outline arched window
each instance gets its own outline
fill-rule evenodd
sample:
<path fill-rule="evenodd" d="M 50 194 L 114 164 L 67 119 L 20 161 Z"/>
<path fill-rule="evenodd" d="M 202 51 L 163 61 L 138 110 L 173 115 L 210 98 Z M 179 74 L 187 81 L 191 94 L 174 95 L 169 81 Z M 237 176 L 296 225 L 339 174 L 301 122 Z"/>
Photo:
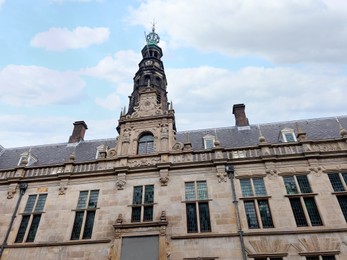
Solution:
<path fill-rule="evenodd" d="M 154 138 L 152 134 L 150 133 L 145 133 L 139 138 L 138 145 L 138 153 L 139 155 L 144 154 L 148 154 L 153 153 L 154 149 Z"/>

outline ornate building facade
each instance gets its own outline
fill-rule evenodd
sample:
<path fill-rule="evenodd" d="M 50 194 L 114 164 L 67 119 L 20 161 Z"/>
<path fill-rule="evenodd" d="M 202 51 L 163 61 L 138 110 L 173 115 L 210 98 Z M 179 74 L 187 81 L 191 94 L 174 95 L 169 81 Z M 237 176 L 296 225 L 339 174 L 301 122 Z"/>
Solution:
<path fill-rule="evenodd" d="M 234 105 L 235 126 L 183 132 L 176 132 L 175 112 L 167 97 L 167 83 L 162 60 L 162 50 L 158 45 L 159 37 L 154 30 L 147 36 L 147 43 L 142 50 L 142 59 L 134 78 L 134 88 L 129 100 L 128 110 L 123 110 L 119 118 L 117 138 L 85 141 L 84 136 L 88 125 L 83 121 L 75 121 L 73 132 L 67 143 L 40 145 L 29 147 L 7 148 L 0 147 L 0 219 L 1 259 L 50 259 L 179 260 L 214 260 L 246 259 L 267 260 L 342 260 L 347 258 L 347 116 L 253 125 L 248 122 L 243 104 Z"/>

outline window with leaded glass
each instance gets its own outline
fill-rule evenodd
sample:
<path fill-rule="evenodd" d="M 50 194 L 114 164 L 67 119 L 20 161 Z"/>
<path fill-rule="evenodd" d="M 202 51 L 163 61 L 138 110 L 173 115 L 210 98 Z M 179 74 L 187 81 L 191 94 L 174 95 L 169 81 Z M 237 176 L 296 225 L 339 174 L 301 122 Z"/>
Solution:
<path fill-rule="evenodd" d="M 197 181 L 193 182 L 185 182 L 185 199 L 186 207 L 187 229 L 187 233 L 204 232 L 210 232 L 211 230 L 210 218 L 208 198 L 207 184 L 206 181 Z"/>
<path fill-rule="evenodd" d="M 268 201 L 268 198 L 263 178 L 257 177 L 256 178 L 240 179 L 240 183 L 242 194 L 242 198 L 241 198 L 244 202 L 245 211 L 247 222 L 249 228 L 270 228 L 274 227 Z"/>
<path fill-rule="evenodd" d="M 295 176 L 284 176 L 283 178 L 289 200 L 292 210 L 295 221 L 298 227 L 311 226 L 318 226 L 323 225 L 315 200 L 315 196 L 312 192 L 307 175 L 299 175 Z"/>
<path fill-rule="evenodd" d="M 33 242 L 35 238 L 41 218 L 46 200 L 48 194 L 42 194 L 36 195 L 29 195 L 24 211 L 22 214 L 22 219 L 15 241 L 16 243 L 20 243 L 24 241 L 27 242 Z"/>
<path fill-rule="evenodd" d="M 335 256 L 333 255 L 327 255 L 321 256 L 323 255 L 319 255 L 315 256 L 308 256 L 307 255 L 306 260 L 336 260 Z"/>
<path fill-rule="evenodd" d="M 328 174 L 329 179 L 333 189 L 336 196 L 342 212 L 345 219 L 347 222 L 347 176 L 347 172 L 343 172 L 341 173 L 332 173 Z"/>
<path fill-rule="evenodd" d="M 255 257 L 254 260 L 283 260 L 283 258 L 281 257 Z"/>
<path fill-rule="evenodd" d="M 80 191 L 79 197 L 77 202 L 77 206 L 75 210 L 75 218 L 74 222 L 71 236 L 71 240 L 88 239 L 92 238 L 92 233 L 93 229 L 95 216 L 97 207 L 97 203 L 99 194 L 99 190 L 91 190 L 89 191 Z"/>
<path fill-rule="evenodd" d="M 144 186 L 136 186 L 134 187 L 132 207 L 132 212 L 131 221 L 134 222 L 141 222 L 141 220 L 145 222 L 148 221 L 153 221 L 153 217 L 154 195 L 154 185 L 146 185 Z"/>
<path fill-rule="evenodd" d="M 152 134 L 148 133 L 146 133 L 139 138 L 138 143 L 138 154 L 141 155 L 146 154 L 150 154 L 154 152 L 154 138 Z"/>

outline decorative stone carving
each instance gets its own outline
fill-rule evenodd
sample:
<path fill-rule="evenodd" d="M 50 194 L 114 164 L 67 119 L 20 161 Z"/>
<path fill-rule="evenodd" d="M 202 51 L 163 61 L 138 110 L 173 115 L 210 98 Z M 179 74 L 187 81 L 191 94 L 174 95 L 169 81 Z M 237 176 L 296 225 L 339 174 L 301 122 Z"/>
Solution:
<path fill-rule="evenodd" d="M 123 190 L 126 183 L 126 173 L 118 173 L 117 177 L 116 184 L 118 190 Z"/>
<path fill-rule="evenodd" d="M 315 151 L 319 151 L 323 152 L 330 151 L 336 151 L 340 150 L 340 149 L 337 143 L 327 143 L 323 144 L 316 144 L 312 145 L 312 150 Z"/>
<path fill-rule="evenodd" d="M 134 107 L 134 111 L 130 117 L 130 118 L 134 118 L 148 116 L 158 115 L 162 114 L 161 104 L 157 104 L 156 95 L 155 91 L 149 86 L 140 93 L 140 96 L 139 105 Z"/>
<path fill-rule="evenodd" d="M 268 174 L 270 179 L 274 179 L 274 178 L 278 177 L 279 170 L 278 172 L 278 170 L 274 168 L 269 168 L 271 169 L 266 169 L 266 173 Z"/>
<path fill-rule="evenodd" d="M 121 229 L 115 229 L 114 236 L 116 239 L 120 239 L 122 234 Z"/>
<path fill-rule="evenodd" d="M 160 236 L 166 236 L 166 226 L 160 226 L 159 232 Z"/>
<path fill-rule="evenodd" d="M 168 178 L 169 173 L 168 169 L 161 169 L 160 172 L 160 176 L 159 180 L 161 184 L 161 186 L 167 186 L 168 180 L 169 182 L 169 176 Z"/>
<path fill-rule="evenodd" d="M 60 182 L 59 191 L 59 195 L 65 195 L 68 183 L 68 181 L 66 178 L 65 180 L 61 180 Z"/>
<path fill-rule="evenodd" d="M 315 166 L 317 167 L 310 167 L 309 169 L 310 173 L 314 174 L 316 177 L 322 176 L 321 175 L 323 171 L 323 167 L 319 166 Z"/>
<path fill-rule="evenodd" d="M 247 252 L 248 251 L 255 255 L 258 254 L 283 254 L 287 254 L 290 246 L 290 244 L 280 239 L 272 239 L 264 238 L 260 240 L 250 240 L 249 243 L 251 247 L 247 246 L 248 248 Z"/>
<path fill-rule="evenodd" d="M 218 179 L 219 184 L 220 183 L 223 182 L 227 182 L 228 177 L 226 171 L 225 172 L 225 167 L 224 165 L 222 166 L 217 166 L 216 169 L 217 172 L 216 175 Z"/>
<path fill-rule="evenodd" d="M 183 143 L 179 142 L 176 142 L 172 148 L 173 151 L 182 151 L 184 146 Z"/>
<path fill-rule="evenodd" d="M 298 240 L 298 243 L 294 243 L 292 244 L 294 248 L 296 248 L 299 253 L 305 253 L 316 252 L 314 253 L 320 252 L 324 252 L 339 251 L 340 249 L 340 242 L 335 238 L 319 238 L 315 235 L 314 235 L 309 238 L 303 238 Z"/>
<path fill-rule="evenodd" d="M 123 222 L 123 218 L 121 212 L 118 216 L 118 218 L 116 220 L 116 224 L 122 224 Z"/>
<path fill-rule="evenodd" d="M 7 199 L 11 199 L 13 198 L 15 193 L 16 193 L 16 190 L 18 185 L 16 183 L 14 184 L 10 184 L 7 192 Z"/>
<path fill-rule="evenodd" d="M 107 158 L 116 158 L 117 154 L 117 152 L 116 148 L 112 148 L 108 150 L 107 153 Z"/>
<path fill-rule="evenodd" d="M 166 222 L 167 220 L 166 215 L 166 211 L 162 211 L 161 213 L 160 220 L 162 222 Z"/>
<path fill-rule="evenodd" d="M 129 163 L 128 163 L 130 167 L 148 166 L 154 165 L 159 162 L 160 162 L 160 158 L 156 157 L 154 158 L 144 158 L 133 160 L 129 160 Z"/>

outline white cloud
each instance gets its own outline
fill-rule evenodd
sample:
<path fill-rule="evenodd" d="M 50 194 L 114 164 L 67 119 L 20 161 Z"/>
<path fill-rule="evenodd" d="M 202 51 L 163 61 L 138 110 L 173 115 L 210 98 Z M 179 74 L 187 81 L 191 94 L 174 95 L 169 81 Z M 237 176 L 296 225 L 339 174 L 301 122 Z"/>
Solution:
<path fill-rule="evenodd" d="M 0 71 L 0 91 L 1 89 L 0 101 L 15 106 L 42 106 L 50 104 L 56 104 L 71 103 L 72 101 L 81 100 L 85 83 L 76 72 L 62 72 L 48 69 L 43 67 L 35 66 L 8 65 Z"/>
<path fill-rule="evenodd" d="M 168 35 L 170 46 L 186 46 L 196 48 L 205 51 L 215 51 L 227 54 L 231 56 L 246 55 L 257 55 L 279 63 L 312 62 L 345 62 L 347 58 L 347 33 L 347 2 L 343 0 L 308 0 L 304 1 L 290 0 L 275 1 L 271 0 L 221 0 L 217 1 L 185 0 L 146 0 L 136 9 L 131 9 L 129 19 L 134 24 L 140 24 L 149 28 L 148 17 L 155 17 L 158 22 L 158 32 Z"/>
<path fill-rule="evenodd" d="M 248 67 L 235 71 L 211 67 L 199 67 L 201 68 L 178 69 L 167 69 L 167 75 L 169 84 L 168 91 L 173 101 L 176 112 L 178 130 L 217 127 L 234 125 L 234 118 L 232 114 L 232 104 L 246 103 L 246 111 L 251 123 L 257 123 L 292 120 L 298 119 L 340 115 L 342 113 L 347 114 L 345 106 L 345 87 L 347 83 L 347 77 L 329 71 L 328 73 L 314 72 L 312 68 L 308 70 L 283 67 L 273 68 L 266 68 Z"/>
<path fill-rule="evenodd" d="M 85 48 L 91 45 L 96 44 L 100 44 L 108 40 L 110 33 L 109 29 L 104 27 L 96 27 L 92 28 L 88 27 L 77 27 L 72 31 L 65 28 L 58 28 L 54 27 L 45 32 L 41 32 L 36 35 L 30 42 L 31 46 L 36 47 L 43 48 L 47 50 L 54 51 L 64 51 L 68 49 L 72 49 Z"/>
<path fill-rule="evenodd" d="M 5 2 L 5 0 L 0 0 L 0 8 Z"/>
<path fill-rule="evenodd" d="M 117 93 L 111 93 L 113 94 L 109 94 L 106 98 L 102 98 L 98 97 L 95 99 L 96 104 L 97 104 L 102 107 L 107 109 L 117 111 L 115 110 L 120 110 L 121 104 L 122 106 L 121 101 L 119 95 L 115 94 Z"/>
<path fill-rule="evenodd" d="M 93 67 L 88 68 L 81 70 L 82 74 L 111 81 L 112 82 L 116 83 L 124 80 L 129 81 L 133 78 L 134 74 L 138 68 L 136 66 L 141 59 L 141 55 L 138 53 L 131 50 L 125 51 L 120 51 L 112 55 L 106 57 L 99 61 L 97 65 Z"/>

